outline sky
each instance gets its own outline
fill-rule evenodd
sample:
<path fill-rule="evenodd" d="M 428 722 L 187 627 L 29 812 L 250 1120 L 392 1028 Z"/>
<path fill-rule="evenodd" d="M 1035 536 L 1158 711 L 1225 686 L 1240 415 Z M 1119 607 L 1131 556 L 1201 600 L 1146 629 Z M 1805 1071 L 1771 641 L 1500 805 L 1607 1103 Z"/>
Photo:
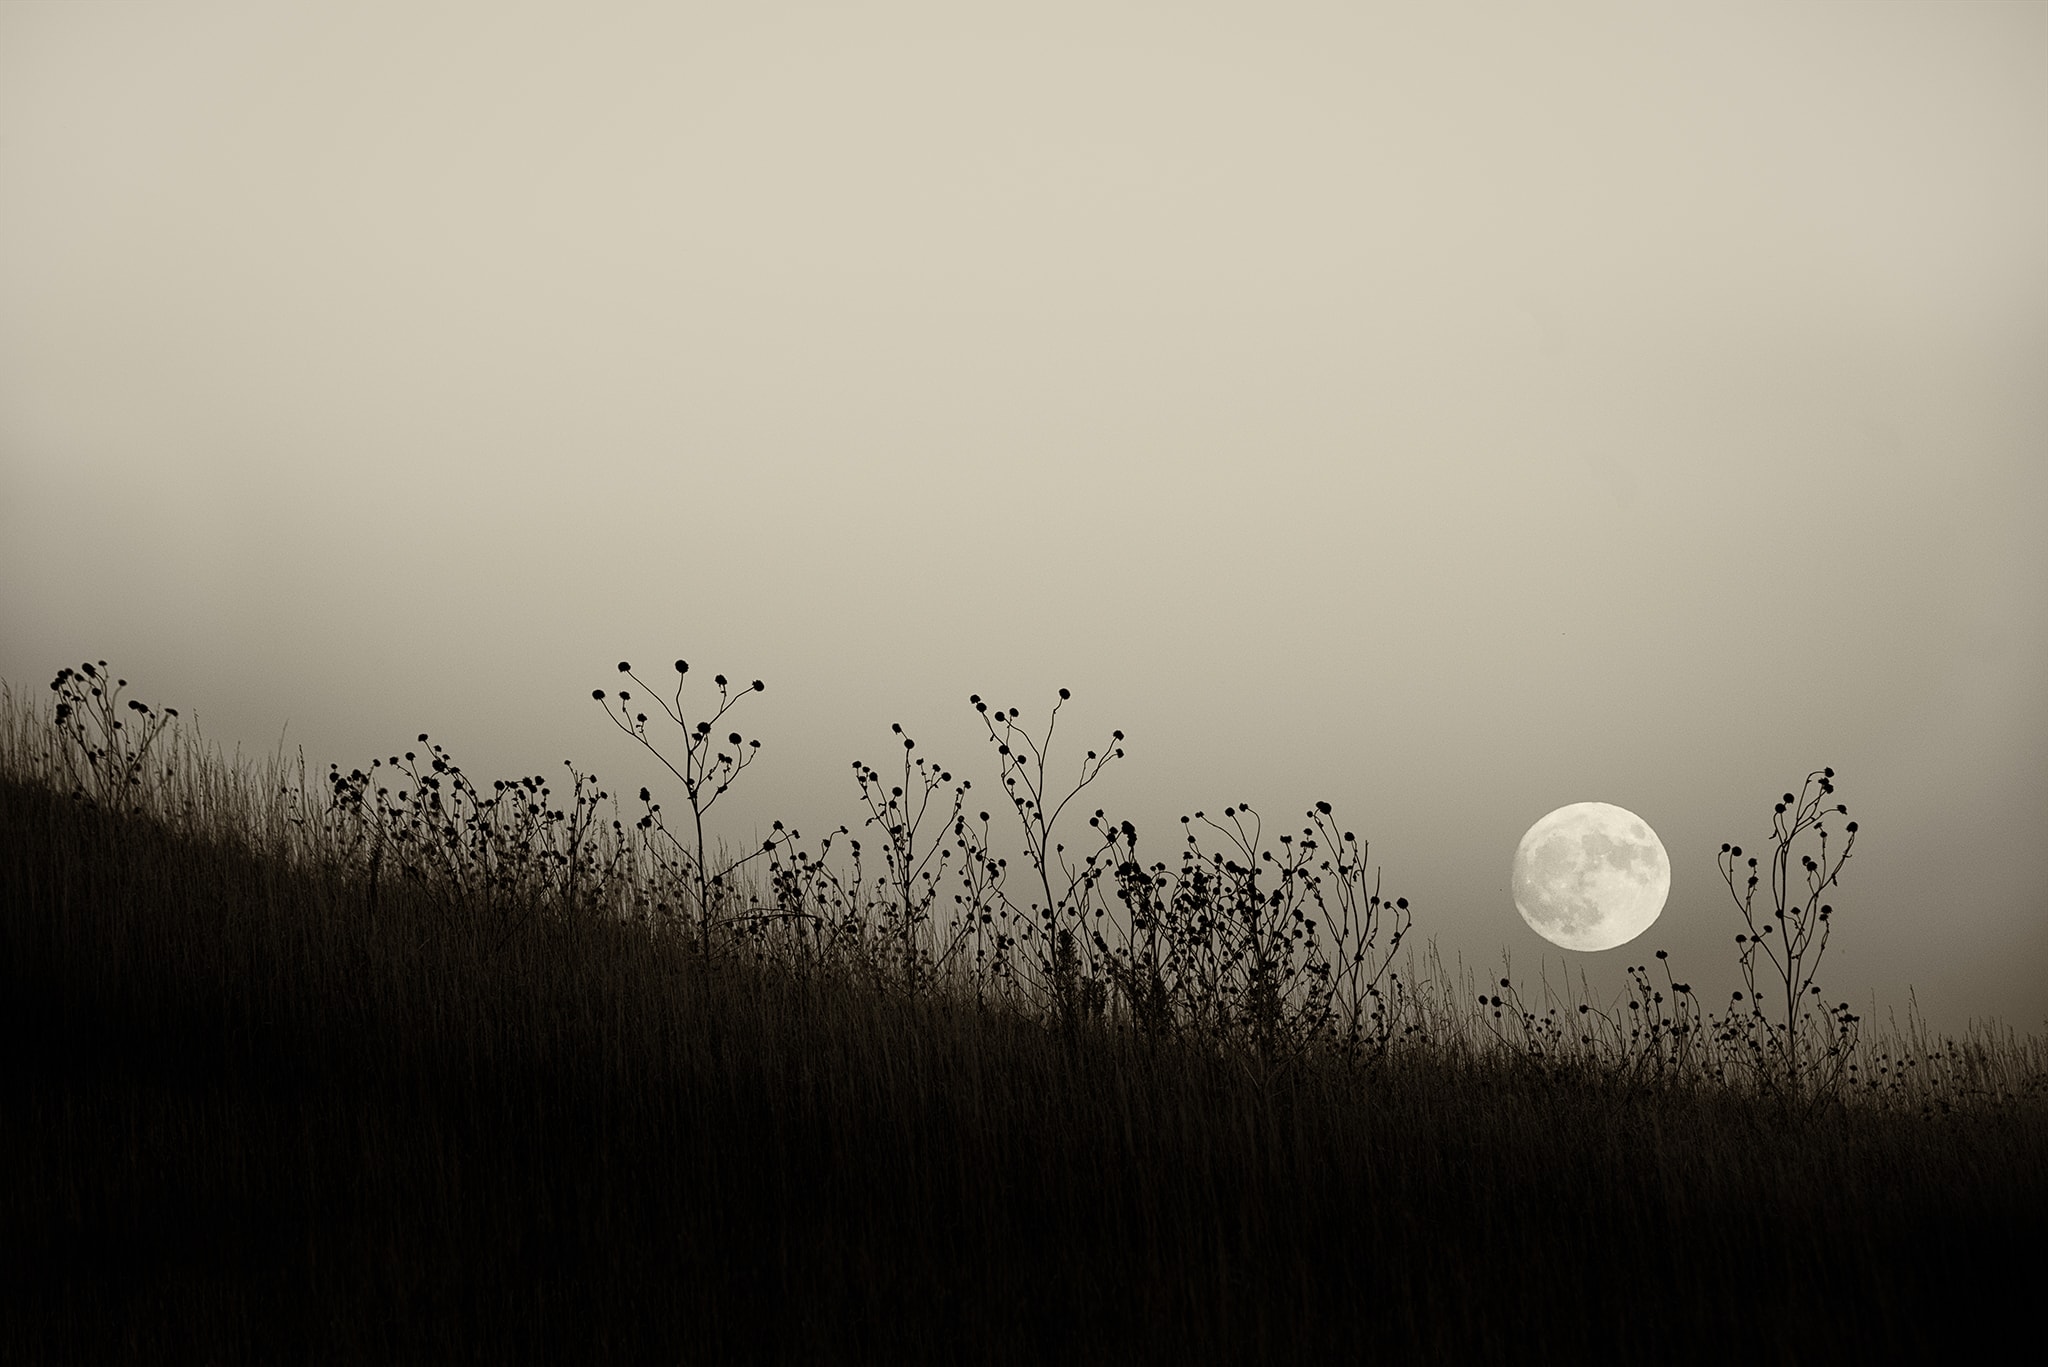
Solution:
<path fill-rule="evenodd" d="M 1065 686 L 1054 769 L 1123 729 L 1127 753 L 1087 794 L 1171 861 L 1182 814 L 1248 800 L 1278 832 L 1327 799 L 1451 961 L 1620 989 L 1623 968 L 1665 947 L 1695 985 L 1726 992 L 1740 923 L 1714 861 L 1722 841 L 1763 846 L 1776 797 L 1827 765 L 1860 827 L 1821 984 L 1858 1008 L 2048 1029 L 2048 6 L 2012 4 L 1413 5 L 1209 4 L 107 4 L 13 0 L 0 8 L 0 679 L 35 692 L 63 665 L 101 658 L 225 746 L 361 765 L 430 731 L 476 776 L 557 773 L 564 757 L 628 791 L 658 774 L 589 700 L 621 661 L 767 682 L 732 718 L 764 748 L 713 820 L 737 844 L 780 817 L 812 836 L 861 814 L 850 765 L 896 755 L 892 722 L 989 798 L 997 775 L 970 693 L 1039 722 Z M 1595 955 L 1553 950 L 1520 921 L 1507 888 L 1516 842 L 1547 811 L 1588 800 L 1638 812 L 1671 853 L 1671 899 L 1643 938 Z"/>

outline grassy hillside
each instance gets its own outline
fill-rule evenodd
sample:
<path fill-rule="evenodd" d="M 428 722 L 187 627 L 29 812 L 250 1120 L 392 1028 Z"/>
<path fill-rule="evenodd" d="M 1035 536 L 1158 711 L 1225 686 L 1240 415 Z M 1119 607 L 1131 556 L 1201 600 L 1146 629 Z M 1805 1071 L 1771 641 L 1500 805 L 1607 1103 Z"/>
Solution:
<path fill-rule="evenodd" d="M 1860 1059 L 1914 1060 L 1913 1084 L 1795 1096 L 1630 1055 L 1624 1042 L 1546 1052 L 1501 1029 L 1487 1005 L 1452 1020 L 1453 988 L 1411 987 L 1403 1026 L 1367 1050 L 1301 1026 L 1298 992 L 1258 1030 L 1201 1030 L 1180 996 L 1151 1024 L 1109 989 L 1030 993 L 885 958 L 894 933 L 876 911 L 866 952 L 807 952 L 689 914 L 625 916 L 594 875 L 463 879 L 349 841 L 345 785 L 226 765 L 167 731 L 134 782 L 78 782 L 50 717 L 11 701 L 0 736 L 0 1007 L 9 1060 L 0 1105 L 0 1360 L 1249 1361 L 1566 1359 L 1809 1361 L 1948 1352 L 2025 1314 L 2048 1197 L 2048 1123 L 2037 1046 L 1860 1041 Z M 756 886 L 747 905 L 789 907 Z"/>

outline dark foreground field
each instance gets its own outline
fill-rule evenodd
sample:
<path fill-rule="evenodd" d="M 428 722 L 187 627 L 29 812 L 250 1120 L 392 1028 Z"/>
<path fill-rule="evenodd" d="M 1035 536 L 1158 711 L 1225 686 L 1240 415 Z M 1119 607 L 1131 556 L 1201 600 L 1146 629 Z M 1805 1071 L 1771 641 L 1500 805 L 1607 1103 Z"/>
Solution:
<path fill-rule="evenodd" d="M 825 977 L 799 982 L 603 922 L 537 923 L 510 938 L 482 934 L 430 900 L 387 893 L 372 909 L 341 881 L 256 858 L 244 845 L 87 808 L 32 782 L 0 783 L 0 1004 L 6 1061 L 0 1125 L 0 1361 L 350 1360 L 895 1361 L 1814 1361 L 1946 1356 L 2034 1318 L 2048 1190 L 2048 1122 L 2030 1103 L 1941 1116 L 1826 1105 L 1797 1114 L 1710 1088 L 1635 1088 L 1596 1072 L 1564 1077 L 1463 1051 L 1412 1052 L 1370 1069 L 1313 1063 L 1271 1070 L 1098 1028 L 1080 1031 Z"/>

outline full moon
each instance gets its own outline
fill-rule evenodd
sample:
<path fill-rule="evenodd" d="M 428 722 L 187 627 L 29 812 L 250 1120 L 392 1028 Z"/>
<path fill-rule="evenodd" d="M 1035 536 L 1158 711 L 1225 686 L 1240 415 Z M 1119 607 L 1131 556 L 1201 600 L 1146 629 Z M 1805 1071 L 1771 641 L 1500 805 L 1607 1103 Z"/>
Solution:
<path fill-rule="evenodd" d="M 1523 919 L 1540 935 L 1563 948 L 1585 951 L 1607 950 L 1636 938 L 1659 917 L 1670 888 L 1670 865 L 1666 851 L 1651 826 L 1633 812 L 1607 803 L 1585 802 L 1558 808 L 1534 823 L 1520 841 L 1510 873 L 1513 899 Z"/>

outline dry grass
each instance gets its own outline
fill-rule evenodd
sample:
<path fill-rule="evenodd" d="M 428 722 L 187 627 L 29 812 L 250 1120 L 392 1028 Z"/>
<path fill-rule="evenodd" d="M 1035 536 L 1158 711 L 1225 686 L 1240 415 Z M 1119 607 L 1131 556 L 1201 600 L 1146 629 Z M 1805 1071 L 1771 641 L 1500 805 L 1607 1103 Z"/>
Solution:
<path fill-rule="evenodd" d="M 1646 969 L 1634 1020 L 1459 982 L 1426 956 L 1397 977 L 1386 936 L 1295 938 L 1282 858 L 1224 861 L 1267 871 L 1257 908 L 1175 871 L 1029 867 L 1039 898 L 924 899 L 917 861 L 933 831 L 961 843 L 979 810 L 951 818 L 947 775 L 928 831 L 902 806 L 918 783 L 861 782 L 882 813 L 862 875 L 788 836 L 741 876 L 689 839 L 662 843 L 662 821 L 590 820 L 610 803 L 592 786 L 471 787 L 439 753 L 309 785 L 295 765 L 228 763 L 168 725 L 138 779 L 94 785 L 40 711 L 9 695 L 0 706 L 0 983 L 12 1063 L 0 1125 L 6 1154 L 0 1360 L 1254 1361 L 1313 1358 L 1474 1361 L 1622 1354 L 1653 1361 L 1950 1355 L 2019 1317 L 2048 1190 L 2040 1041 L 1892 1031 L 1854 1041 L 1860 1081 L 1794 1099 L 1738 1066 L 1701 1067 L 1713 1038 Z M 972 890 L 989 846 L 966 841 L 942 867 Z M 1092 887 L 1126 913 L 1095 918 Z"/>

